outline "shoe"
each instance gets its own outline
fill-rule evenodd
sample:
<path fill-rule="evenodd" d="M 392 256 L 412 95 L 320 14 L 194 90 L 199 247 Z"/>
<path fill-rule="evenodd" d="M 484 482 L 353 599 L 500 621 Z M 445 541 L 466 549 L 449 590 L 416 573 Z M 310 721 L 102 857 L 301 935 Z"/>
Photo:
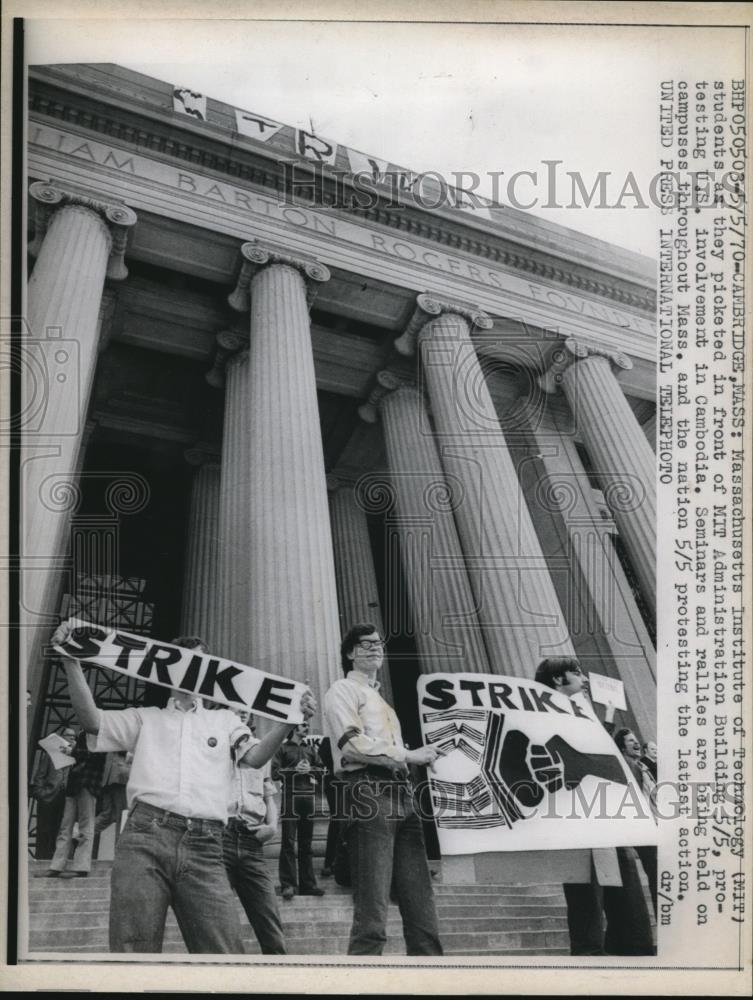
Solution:
<path fill-rule="evenodd" d="M 34 877 L 37 878 L 58 878 L 62 874 L 57 870 L 53 870 L 51 869 L 44 872 L 36 873 Z"/>
<path fill-rule="evenodd" d="M 333 873 L 331 867 L 322 868 L 320 873 L 322 877 L 331 877 Z"/>
<path fill-rule="evenodd" d="M 318 887 L 316 887 L 308 890 L 299 891 L 299 895 L 310 896 L 323 896 L 326 891 Z"/>
<path fill-rule="evenodd" d="M 295 895 L 295 890 L 290 886 L 285 886 L 282 891 L 282 898 L 286 900 L 292 900 Z"/>
<path fill-rule="evenodd" d="M 88 877 L 89 872 L 75 871 L 65 871 L 60 873 L 59 877 L 63 879 L 68 879 L 81 878 Z"/>

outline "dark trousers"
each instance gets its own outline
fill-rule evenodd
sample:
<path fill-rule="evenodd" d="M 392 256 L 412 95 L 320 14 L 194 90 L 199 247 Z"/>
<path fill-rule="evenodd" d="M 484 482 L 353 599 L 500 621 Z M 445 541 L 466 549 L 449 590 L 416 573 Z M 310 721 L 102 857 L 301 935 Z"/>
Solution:
<path fill-rule="evenodd" d="M 282 888 L 291 887 L 304 894 L 317 887 L 313 864 L 312 843 L 314 826 L 315 800 L 314 795 L 309 793 L 290 793 L 286 791 L 283 798 L 283 808 L 281 814 L 281 846 L 279 860 L 279 875 Z M 297 840 L 297 865 L 296 862 L 296 838 Z"/>
<path fill-rule="evenodd" d="M 52 858 L 54 854 L 58 832 L 61 824 L 65 803 L 65 793 L 61 790 L 60 794 L 50 802 L 37 801 L 35 857 L 40 860 L 47 860 Z"/>
<path fill-rule="evenodd" d="M 342 784 L 334 780 L 325 779 L 324 788 L 330 814 L 327 833 L 324 863 L 324 867 L 330 870 L 334 868 L 337 847 L 344 828 L 344 819 L 338 815 L 338 789 Z"/>
<path fill-rule="evenodd" d="M 274 886 L 264 861 L 263 846 L 250 831 L 231 820 L 225 831 L 223 839 L 223 857 L 230 884 L 237 894 L 260 945 L 263 954 L 287 954 Z"/>
<path fill-rule="evenodd" d="M 657 870 L 658 866 L 657 847 L 654 845 L 635 846 L 635 850 L 641 862 L 647 877 L 655 915 L 657 906 Z"/>
<path fill-rule="evenodd" d="M 354 913 L 348 955 L 381 955 L 386 941 L 386 932 L 391 886 L 394 891 L 402 919 L 407 955 L 443 955 L 436 909 L 420 819 L 414 809 L 411 789 L 403 783 L 375 781 L 358 775 L 347 777 L 349 783 L 347 832 L 354 904 Z"/>
<path fill-rule="evenodd" d="M 601 889 L 592 874 L 592 881 L 588 883 L 563 883 L 563 890 L 567 906 L 567 916 L 571 955 L 604 955 L 604 921 Z"/>
<path fill-rule="evenodd" d="M 599 886 L 592 868 L 592 877 L 590 883 L 564 883 L 563 890 L 566 901 L 571 955 L 650 955 L 655 953 L 652 939 L 650 918 L 638 872 L 633 848 L 617 848 L 617 858 L 623 886 Z"/>
<path fill-rule="evenodd" d="M 652 939 L 650 917 L 638 871 L 635 849 L 630 847 L 618 847 L 617 852 L 619 868 L 623 887 L 603 886 L 603 902 L 607 920 L 604 948 L 608 955 L 652 955 L 656 953 Z"/>

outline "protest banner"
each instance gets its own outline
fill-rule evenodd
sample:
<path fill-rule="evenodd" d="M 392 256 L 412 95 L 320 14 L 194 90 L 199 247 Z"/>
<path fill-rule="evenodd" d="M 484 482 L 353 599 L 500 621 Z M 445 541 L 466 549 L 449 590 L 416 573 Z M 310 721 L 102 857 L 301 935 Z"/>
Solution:
<path fill-rule="evenodd" d="M 657 827 L 650 808 L 611 737 L 596 718 L 567 697 L 529 679 L 495 675 L 454 673 L 425 675 L 418 680 L 419 711 L 424 743 L 441 753 L 429 775 L 441 853 L 447 855 L 526 850 L 608 847 L 657 843 Z"/>
<path fill-rule="evenodd" d="M 185 649 L 172 644 L 72 619 L 76 628 L 65 643 L 54 647 L 57 651 L 87 664 L 91 664 L 161 686 L 189 692 L 230 708 L 244 707 L 252 713 L 277 721 L 296 723 L 304 721 L 300 704 L 306 685 L 194 649 Z"/>

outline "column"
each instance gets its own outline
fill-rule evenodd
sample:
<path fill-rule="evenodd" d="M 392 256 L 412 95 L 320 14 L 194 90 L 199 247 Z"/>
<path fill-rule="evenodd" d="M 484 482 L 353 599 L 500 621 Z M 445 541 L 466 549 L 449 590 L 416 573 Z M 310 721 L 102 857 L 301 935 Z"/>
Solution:
<path fill-rule="evenodd" d="M 471 325 L 482 331 L 491 329 L 491 318 L 473 308 L 420 294 L 416 313 L 396 347 L 407 354 L 418 345 L 422 375 L 428 390 L 444 471 L 462 483 L 463 499 L 454 513 L 478 608 L 478 616 L 493 672 L 532 677 L 542 659 L 551 655 L 569 655 L 573 652 L 564 618 L 527 507 L 470 334 Z"/>
<path fill-rule="evenodd" d="M 248 335 L 226 330 L 217 336 L 218 354 L 221 359 L 207 376 L 208 381 L 215 387 L 225 386 L 223 435 L 220 480 L 218 558 L 218 585 L 217 618 L 213 649 L 222 656 L 252 665 L 250 661 L 248 604 L 251 584 L 251 564 L 248 529 L 250 519 L 254 513 L 251 504 L 252 461 L 248 444 L 249 418 L 248 374 L 249 366 Z"/>
<path fill-rule="evenodd" d="M 223 596 L 231 615 L 230 626 L 240 632 L 234 655 L 254 666 L 309 682 L 320 702 L 331 683 L 339 676 L 339 635 L 333 551 L 308 309 L 316 284 L 328 279 L 330 272 L 316 261 L 291 257 L 274 249 L 249 243 L 242 247 L 243 262 L 237 286 L 228 302 L 243 311 L 250 295 L 250 333 L 248 357 L 238 361 L 227 384 L 226 413 L 238 423 L 223 455 L 223 492 L 231 447 L 240 450 L 240 495 L 231 502 L 235 520 L 226 513 L 222 523 L 224 560 L 243 565 Z"/>
<path fill-rule="evenodd" d="M 578 455 L 572 433 L 561 433 L 556 414 L 545 414 L 522 398 L 512 409 L 519 432 L 517 449 L 508 435 L 513 453 L 519 455 L 518 472 L 544 552 L 553 563 L 552 578 L 568 621 L 571 638 L 584 670 L 607 674 L 623 680 L 630 715 L 623 724 L 634 726 L 644 740 L 654 739 L 656 732 L 656 653 L 611 540 L 616 527 L 599 492 L 593 490 Z"/>
<path fill-rule="evenodd" d="M 180 635 L 194 635 L 203 637 L 211 650 L 218 650 L 218 603 L 220 595 L 218 549 L 219 541 L 220 477 L 219 455 L 199 445 L 185 452 L 186 459 L 195 469 L 192 486 L 188 521 L 180 631 Z"/>
<path fill-rule="evenodd" d="M 339 481 L 334 475 L 327 478 L 329 491 L 331 519 L 341 636 L 357 622 L 372 622 L 381 636 L 385 633 L 366 513 L 362 506 L 358 503 L 352 482 Z M 392 704 L 392 696 L 388 661 L 386 656 L 380 672 L 381 694 Z"/>
<path fill-rule="evenodd" d="M 136 215 L 124 205 L 107 203 L 50 183 L 36 182 L 29 190 L 37 205 L 35 242 L 30 249 L 38 254 L 28 289 L 28 325 L 21 342 L 22 386 L 22 410 L 18 424 L 23 436 L 21 464 L 22 560 L 23 641 L 33 674 L 41 641 L 40 627 L 54 623 L 56 592 L 64 566 L 65 537 L 69 516 L 78 499 L 77 462 L 96 362 L 100 307 L 106 278 L 121 279 L 128 275 L 123 261 L 128 229 L 136 222 Z"/>
<path fill-rule="evenodd" d="M 657 411 L 641 425 L 644 434 L 655 454 L 657 449 Z"/>
<path fill-rule="evenodd" d="M 462 486 L 445 475 L 430 428 L 423 398 L 415 386 L 403 382 L 391 373 L 383 372 L 377 378 L 386 391 L 378 403 L 383 425 L 390 475 L 389 485 L 376 477 L 361 484 L 366 502 L 386 500 L 395 510 L 388 515 L 388 525 L 396 528 L 411 621 L 422 672 L 489 672 L 489 662 L 476 614 L 476 605 L 467 574 L 452 510 L 462 501 Z M 387 561 L 388 590 L 393 600 L 400 595 L 399 578 L 394 571 L 396 554 L 391 546 Z M 391 611 L 390 620 L 394 629 L 403 609 L 401 600 Z"/>
<path fill-rule="evenodd" d="M 550 370 L 541 382 L 544 388 L 551 392 L 561 387 L 568 401 L 617 526 L 631 559 L 646 601 L 654 612 L 656 605 L 656 505 L 655 456 L 647 439 L 625 397 L 613 371 L 613 366 L 629 371 L 633 363 L 622 353 L 611 353 L 569 338 L 554 354 Z"/>

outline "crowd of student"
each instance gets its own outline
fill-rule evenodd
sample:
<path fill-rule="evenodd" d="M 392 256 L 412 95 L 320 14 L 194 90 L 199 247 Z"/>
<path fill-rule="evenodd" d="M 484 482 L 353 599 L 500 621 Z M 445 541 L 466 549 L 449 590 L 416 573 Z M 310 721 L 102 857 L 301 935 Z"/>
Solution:
<path fill-rule="evenodd" d="M 353 625 L 340 647 L 343 677 L 332 685 L 324 699 L 325 736 L 318 751 L 308 740 L 308 721 L 319 708 L 310 690 L 302 696 L 303 724 L 273 723 L 260 740 L 250 713 L 206 705 L 196 696 L 175 688 L 164 708 L 138 707 L 106 712 L 97 707 L 77 659 L 64 659 L 72 704 L 83 731 L 78 736 L 71 726 L 62 731 L 74 764 L 58 771 L 42 758 L 31 787 L 37 799 L 37 857 L 51 857 L 49 869 L 38 877 L 80 878 L 90 871 L 93 837 L 127 812 L 127 821 L 118 836 L 112 870 L 109 936 L 111 952 L 161 952 L 168 906 L 172 908 L 189 952 L 209 954 L 243 954 L 242 935 L 231 890 L 235 891 L 265 955 L 287 953 L 276 888 L 264 858 L 264 845 L 281 829 L 278 888 L 284 902 L 298 895 L 324 895 L 314 871 L 312 841 L 317 787 L 321 784 L 332 814 L 322 876 L 340 867 L 338 881 L 350 884 L 355 902 L 348 954 L 382 954 L 390 899 L 398 902 L 408 955 L 442 955 L 442 947 L 421 821 L 414 800 L 410 768 L 433 765 L 438 753 L 431 747 L 406 749 L 396 713 L 380 695 L 377 675 L 384 659 L 384 642 L 371 623 Z M 617 848 L 622 887 L 600 887 L 594 873 L 589 883 L 564 885 L 572 954 L 654 954 L 649 916 L 636 867 L 637 855 L 645 869 L 656 907 L 656 848 Z M 650 799 L 656 776 L 656 745 L 641 747 L 628 729 L 613 735 L 629 767 Z M 535 679 L 571 698 L 585 686 L 577 659 L 561 658 L 543 662 Z M 348 803 L 363 797 L 365 789 L 377 807 L 356 818 Z M 56 646 L 66 642 L 75 626 L 64 622 L 52 639 Z M 180 637 L 173 644 L 208 652 L 201 639 Z M 51 829 L 59 828 L 53 849 Z M 612 712 L 605 725 L 613 733 Z M 74 824 L 79 836 L 73 851 Z"/>

